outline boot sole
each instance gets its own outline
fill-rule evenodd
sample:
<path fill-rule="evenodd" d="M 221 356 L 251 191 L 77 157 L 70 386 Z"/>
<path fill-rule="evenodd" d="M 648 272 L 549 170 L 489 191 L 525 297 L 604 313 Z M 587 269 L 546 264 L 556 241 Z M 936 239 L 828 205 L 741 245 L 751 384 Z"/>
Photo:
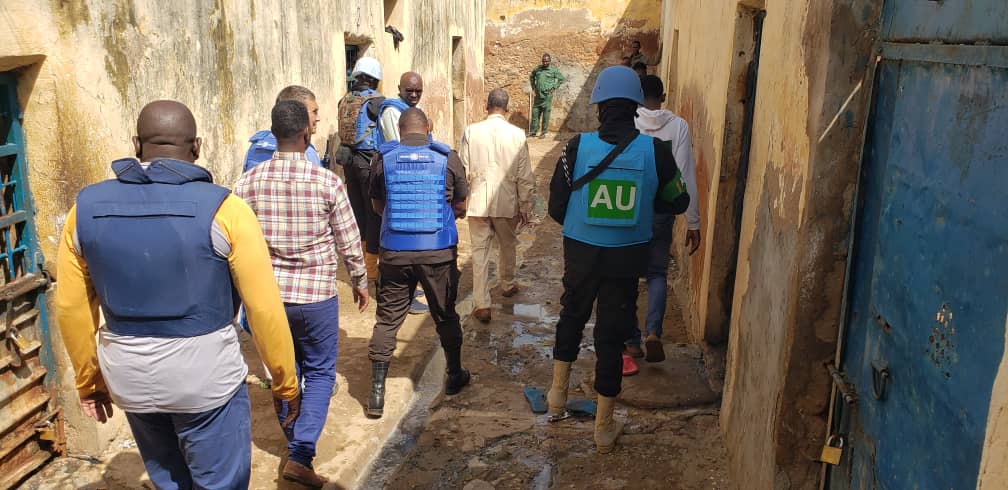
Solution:
<path fill-rule="evenodd" d="M 312 483 L 297 477 L 288 475 L 289 474 L 283 474 L 283 479 L 287 481 L 293 482 L 310 488 L 315 488 L 320 489 L 325 487 L 325 483 L 319 484 Z"/>
<path fill-rule="evenodd" d="M 370 408 L 366 410 L 366 415 L 371 418 L 381 418 L 383 415 L 383 409 L 375 410 Z"/>
<path fill-rule="evenodd" d="M 613 446 L 597 446 L 597 452 L 600 454 L 609 454 L 615 449 L 615 445 L 611 445 Z"/>

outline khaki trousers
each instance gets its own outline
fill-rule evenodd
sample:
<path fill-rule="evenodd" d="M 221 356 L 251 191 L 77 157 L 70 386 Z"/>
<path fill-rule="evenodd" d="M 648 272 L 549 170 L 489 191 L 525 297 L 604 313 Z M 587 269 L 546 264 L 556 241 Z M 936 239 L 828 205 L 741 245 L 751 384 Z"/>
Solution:
<path fill-rule="evenodd" d="M 473 291 L 474 309 L 490 308 L 491 304 L 488 273 L 490 256 L 491 243 L 495 237 L 498 243 L 500 253 L 498 263 L 498 272 L 501 289 L 507 289 L 514 285 L 514 275 L 516 260 L 516 221 L 512 218 L 484 217 L 468 217 L 472 253 L 473 275 Z"/>

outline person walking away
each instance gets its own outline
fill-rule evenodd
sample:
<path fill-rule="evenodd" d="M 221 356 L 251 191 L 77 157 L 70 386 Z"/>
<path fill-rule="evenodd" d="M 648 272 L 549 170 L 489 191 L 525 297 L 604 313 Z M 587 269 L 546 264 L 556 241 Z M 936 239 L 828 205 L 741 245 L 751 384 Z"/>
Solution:
<path fill-rule="evenodd" d="M 379 139 L 375 142 L 380 146 L 387 142 L 400 141 L 399 121 L 402 112 L 409 108 L 417 107 L 422 97 L 423 91 L 423 80 L 420 74 L 413 72 L 406 72 L 400 78 L 398 89 L 398 97 L 386 99 L 379 105 Z M 378 243 L 379 237 L 380 219 L 376 213 L 369 229 L 369 233 L 366 237 L 368 254 L 378 254 L 380 248 Z M 426 314 L 429 310 L 429 306 L 420 300 L 424 297 L 423 291 L 417 291 L 411 303 L 409 310 L 409 314 Z"/>
<path fill-rule="evenodd" d="M 255 133 L 249 140 L 251 144 L 244 159 L 243 172 L 246 172 L 260 163 L 271 159 L 276 150 L 277 140 L 270 130 L 262 130 Z M 311 119 L 311 131 L 314 135 L 320 119 L 319 114 L 319 107 L 314 93 L 306 87 L 295 85 L 291 85 L 281 90 L 276 97 L 275 103 L 291 100 L 299 101 L 308 108 Z M 314 146 L 310 144 L 305 153 L 308 161 L 317 165 L 325 166 Z"/>
<path fill-rule="evenodd" d="M 531 122 L 528 136 L 534 136 L 539 132 L 539 137 L 544 139 L 549 128 L 553 92 L 567 80 L 559 70 L 551 66 L 551 55 L 543 54 L 541 60 L 541 64 L 530 73 L 530 83 L 534 96 L 533 106 L 531 110 Z"/>
<path fill-rule="evenodd" d="M 531 170 L 529 154 L 524 131 L 504 119 L 508 111 L 509 95 L 505 90 L 498 88 L 489 92 L 486 109 L 489 115 L 486 120 L 472 124 L 464 131 L 459 152 L 470 186 L 467 214 L 472 246 L 474 317 L 485 324 L 491 320 L 491 300 L 488 281 L 489 255 L 492 240 L 496 239 L 499 246 L 498 270 L 502 296 L 512 297 L 520 291 L 515 281 L 517 229 L 526 224 L 534 203 L 535 182 Z"/>
<path fill-rule="evenodd" d="M 594 337 L 596 360 L 594 388 L 599 393 L 594 438 L 599 453 L 611 452 L 623 426 L 612 418 L 616 398 L 621 388 L 621 355 L 635 315 L 639 279 L 646 269 L 655 212 L 683 213 L 689 201 L 673 157 L 664 144 L 639 132 L 634 126 L 635 109 L 643 100 L 640 78 L 630 67 L 614 66 L 602 71 L 593 89 L 590 102 L 597 105 L 600 124 L 598 132 L 580 134 L 571 139 L 558 162 L 550 184 L 549 210 L 551 217 L 563 225 L 564 266 L 563 293 L 554 349 L 554 376 L 547 398 L 550 413 L 564 413 L 571 366 L 578 356 L 585 324 L 596 306 Z"/>
<path fill-rule="evenodd" d="M 642 80 L 644 103 L 637 111 L 635 125 L 641 133 L 659 139 L 674 156 L 689 195 L 697 196 L 694 160 L 692 156 L 690 132 L 686 121 L 672 112 L 661 108 L 665 100 L 664 86 L 660 78 L 654 75 L 646 75 Z M 668 213 L 655 213 L 650 256 L 646 277 L 648 298 L 645 325 L 646 361 L 651 362 L 660 362 L 666 359 L 661 339 L 667 298 L 667 275 L 669 267 L 675 215 Z M 696 199 L 691 199 L 685 214 L 687 229 L 684 245 L 691 256 L 700 246 L 700 216 Z M 640 349 L 641 333 L 636 323 L 631 337 L 627 342 L 627 352 L 634 357 L 642 357 L 645 353 Z"/>
<path fill-rule="evenodd" d="M 362 57 L 356 63 L 353 70 L 354 88 L 341 99 L 338 106 L 339 117 L 338 128 L 340 141 L 334 161 L 343 166 L 346 188 L 360 234 L 365 240 L 365 250 L 369 226 L 378 227 L 381 221 L 374 212 L 368 195 L 370 175 L 370 163 L 375 157 L 378 146 L 378 108 L 384 98 L 376 89 L 382 77 L 381 66 L 377 59 L 370 57 Z M 377 278 L 377 254 L 365 254 L 368 278 Z"/>
<path fill-rule="evenodd" d="M 163 100 L 147 104 L 139 114 L 134 145 L 137 158 L 122 158 L 111 163 L 117 178 L 85 187 L 68 213 L 58 247 L 58 282 L 55 295 L 56 319 L 75 373 L 76 385 L 84 413 L 103 424 L 112 414 L 112 403 L 124 412 L 150 478 L 157 488 L 248 488 L 251 468 L 250 404 L 245 379 L 248 372 L 232 322 L 240 298 L 248 307 L 249 320 L 256 330 L 253 342 L 274 380 L 272 388 L 276 408 L 288 406 L 282 425 L 288 428 L 298 417 L 300 402 L 291 337 L 276 283 L 261 279 L 272 274 L 266 245 L 252 209 L 225 188 L 213 184 L 210 173 L 196 164 L 202 146 L 191 111 L 179 102 Z"/>
<path fill-rule="evenodd" d="M 347 267 L 355 302 L 362 312 L 368 303 L 367 279 L 358 230 L 342 181 L 337 175 L 307 161 L 304 154 L 311 137 L 308 110 L 299 101 L 281 101 L 272 109 L 272 131 L 277 138 L 277 150 L 272 158 L 244 174 L 235 185 L 235 194 L 245 200 L 257 215 L 270 251 L 270 256 L 294 342 L 298 380 L 303 389 L 300 419 L 284 431 L 288 441 L 289 457 L 283 469 L 283 478 L 319 489 L 328 481 L 316 473 L 312 466 L 318 439 L 324 427 L 334 385 L 339 320 L 336 276 L 339 256 Z"/>
<path fill-rule="evenodd" d="M 402 113 L 399 122 L 402 141 L 384 144 L 372 168 L 371 196 L 374 208 L 382 217 L 376 321 L 369 346 L 369 355 L 372 365 L 372 387 L 367 410 L 368 417 L 383 416 L 386 377 L 396 345 L 396 335 L 407 313 L 410 301 L 418 284 L 426 291 L 431 313 L 447 362 L 446 395 L 455 395 L 470 382 L 470 373 L 461 366 L 462 332 L 456 306 L 458 288 L 457 247 L 458 237 L 455 220 L 465 216 L 468 186 L 463 165 L 456 153 L 445 145 L 429 139 L 430 123 L 422 110 L 411 108 Z"/>

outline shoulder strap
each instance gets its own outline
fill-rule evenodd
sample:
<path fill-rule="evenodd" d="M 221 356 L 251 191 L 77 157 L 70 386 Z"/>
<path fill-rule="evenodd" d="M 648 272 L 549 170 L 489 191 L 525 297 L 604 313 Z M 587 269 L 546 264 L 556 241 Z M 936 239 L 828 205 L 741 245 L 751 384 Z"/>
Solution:
<path fill-rule="evenodd" d="M 571 185 L 571 191 L 575 191 L 579 189 L 589 182 L 593 180 L 610 166 L 617 156 L 625 150 L 640 134 L 637 130 L 634 133 L 618 143 L 597 166 L 581 177 L 575 180 Z"/>

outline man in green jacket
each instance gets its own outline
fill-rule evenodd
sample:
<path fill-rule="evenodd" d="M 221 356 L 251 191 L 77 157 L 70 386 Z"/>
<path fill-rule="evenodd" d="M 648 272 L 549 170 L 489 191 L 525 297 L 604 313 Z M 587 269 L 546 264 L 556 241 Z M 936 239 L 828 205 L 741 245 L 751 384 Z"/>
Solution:
<path fill-rule="evenodd" d="M 540 138 L 545 138 L 549 125 L 553 92 L 567 79 L 557 69 L 551 66 L 551 58 L 549 54 L 543 54 L 540 66 L 536 67 L 530 74 L 530 84 L 534 94 L 534 101 L 531 110 L 531 119 L 529 131 L 529 136 L 535 136 L 539 131 L 541 118 L 541 129 Z"/>

